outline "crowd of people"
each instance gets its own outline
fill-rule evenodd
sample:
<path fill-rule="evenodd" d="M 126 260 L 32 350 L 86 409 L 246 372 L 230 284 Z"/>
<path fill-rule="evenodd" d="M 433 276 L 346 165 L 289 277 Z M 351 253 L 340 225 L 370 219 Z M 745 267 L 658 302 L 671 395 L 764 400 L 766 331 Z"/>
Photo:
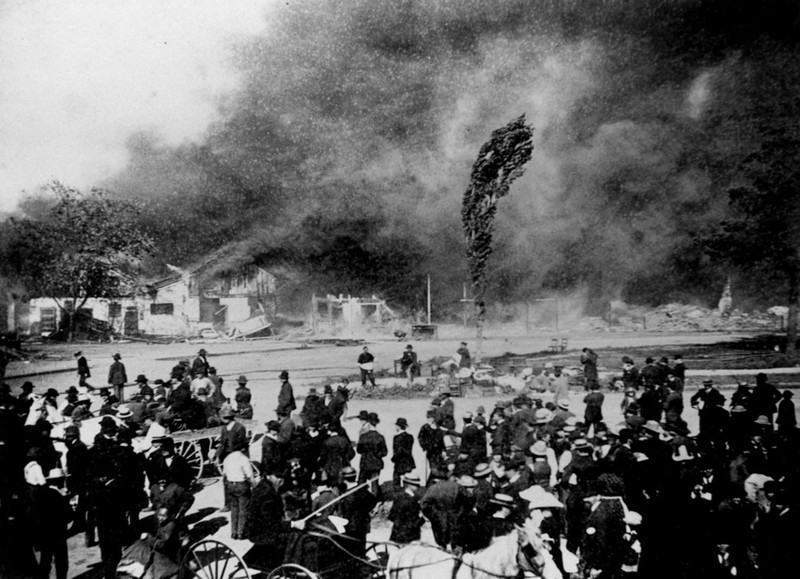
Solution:
<path fill-rule="evenodd" d="M 365 410 L 348 417 L 348 381 L 319 393 L 312 387 L 298 409 L 288 372 L 283 371 L 274 419 L 266 421 L 259 462 L 251 460 L 252 445 L 245 424 L 254 414 L 246 376 L 239 377 L 234 395 L 227 396 L 203 349 L 193 363 L 179 362 L 168 379 L 150 382 L 144 375 L 137 376 L 138 393 L 119 404 L 119 386 L 128 380 L 119 354 L 114 356 L 106 388 L 91 388 L 87 366 L 79 361 L 82 385 L 70 389 L 60 405 L 55 389 L 38 396 L 29 382 L 15 398 L 5 384 L 0 392 L 0 524 L 13 549 L 6 550 L 0 569 L 20 569 L 32 576 L 48 577 L 54 560 L 58 579 L 66 578 L 68 563 L 66 540 L 71 533 L 83 532 L 88 546 L 99 540 L 105 578 L 115 577 L 121 568 L 165 578 L 174 574 L 188 535 L 184 515 L 193 503 L 194 475 L 169 434 L 184 428 L 219 428 L 218 444 L 210 451 L 222 467 L 225 511 L 230 511 L 230 539 L 252 542 L 244 560 L 255 569 L 269 570 L 287 561 L 315 569 L 321 560 L 347 565 L 364 559 L 375 505 L 390 500 L 391 541 L 402 545 L 421 539 L 423 525 L 429 522 L 436 545 L 458 556 L 486 548 L 493 538 L 513 531 L 534 509 L 542 514 L 541 531 L 563 576 L 569 576 L 572 554 L 582 577 L 739 577 L 765 579 L 789 573 L 798 511 L 798 440 L 791 391 L 781 393 L 760 373 L 753 388 L 742 382 L 728 401 L 709 379 L 687 402 L 699 415 L 699 432 L 691 432 L 685 418 L 683 360 L 649 359 L 640 370 L 631 358 L 622 358 L 622 374 L 611 383 L 624 391 L 621 423 L 607 423 L 603 414 L 605 398 L 596 375 L 586 383 L 582 418 L 574 414 L 576 396 L 560 366 L 552 365 L 539 375 L 528 374 L 526 390 L 486 411 L 482 406 L 458 416 L 449 389 L 435 396 L 415 437 L 406 418 L 396 418 L 391 442 L 379 432 L 380 415 Z M 99 431 L 89 445 L 84 443 L 90 393 L 101 395 Z M 363 383 L 373 380 L 372 355 L 364 348 L 358 362 Z M 54 446 L 53 429 L 63 432 L 64 453 Z M 358 421 L 358 435 L 351 439 L 344 422 Z M 596 354 L 584 352 L 585 363 L 596 364 Z M 423 451 L 425 461 L 415 461 L 415 444 Z M 141 519 L 143 509 L 152 509 L 153 517 Z"/>

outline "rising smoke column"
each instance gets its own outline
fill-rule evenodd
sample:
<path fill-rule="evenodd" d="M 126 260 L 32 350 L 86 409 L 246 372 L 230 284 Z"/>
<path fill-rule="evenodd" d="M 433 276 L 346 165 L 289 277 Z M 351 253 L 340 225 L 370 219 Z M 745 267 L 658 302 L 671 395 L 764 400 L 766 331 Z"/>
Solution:
<path fill-rule="evenodd" d="M 692 251 L 692 235 L 713 225 L 720 211 L 719 175 L 731 161 L 729 144 L 720 140 L 714 114 L 721 93 L 735 93 L 735 74 L 702 76 L 758 36 L 740 24 L 755 22 L 747 12 L 734 14 L 722 0 L 661 1 L 457 1 L 310 0 L 277 10 L 266 34 L 240 44 L 236 64 L 244 81 L 239 91 L 222 104 L 221 119 L 201 146 L 134 145 L 132 166 L 118 180 L 120 194 L 148 201 L 150 226 L 185 263 L 227 243 L 237 243 L 241 260 L 260 260 L 266 266 L 302 270 L 298 291 L 392 292 L 408 309 L 421 302 L 422 291 L 413 291 L 418 274 L 432 272 L 434 308 L 455 304 L 468 277 L 459 212 L 475 153 L 488 133 L 522 110 L 537 129 L 537 151 L 512 195 L 498 208 L 488 290 L 496 301 L 511 303 L 528 297 L 583 288 L 600 303 L 615 298 L 656 302 L 716 293 L 705 262 Z M 735 72 L 743 60 L 755 66 L 764 56 L 745 51 L 727 66 Z"/>

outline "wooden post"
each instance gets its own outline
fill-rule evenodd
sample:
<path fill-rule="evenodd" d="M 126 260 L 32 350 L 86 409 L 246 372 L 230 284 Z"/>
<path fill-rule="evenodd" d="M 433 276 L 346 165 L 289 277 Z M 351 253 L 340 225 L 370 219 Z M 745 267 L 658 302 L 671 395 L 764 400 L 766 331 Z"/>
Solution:
<path fill-rule="evenodd" d="M 530 333 L 530 309 L 529 304 L 526 300 L 526 308 L 525 325 L 526 335 Z"/>
<path fill-rule="evenodd" d="M 559 298 L 555 298 L 556 308 L 555 316 L 556 318 L 556 322 L 555 324 L 556 328 L 556 332 L 559 333 Z"/>
<path fill-rule="evenodd" d="M 430 325 L 431 323 L 431 285 L 430 274 L 428 274 L 427 279 L 427 324 Z"/>
<path fill-rule="evenodd" d="M 317 306 L 316 295 L 312 293 L 311 307 L 312 305 L 311 312 L 311 324 L 312 334 L 316 334 L 317 330 L 316 317 L 316 310 Z"/>

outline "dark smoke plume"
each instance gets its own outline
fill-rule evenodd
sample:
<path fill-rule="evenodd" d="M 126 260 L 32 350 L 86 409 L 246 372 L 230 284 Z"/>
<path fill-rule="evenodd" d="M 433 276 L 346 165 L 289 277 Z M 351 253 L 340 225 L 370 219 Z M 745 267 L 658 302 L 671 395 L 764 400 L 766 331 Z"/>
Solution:
<path fill-rule="evenodd" d="M 311 293 L 380 294 L 409 309 L 423 307 L 425 274 L 432 274 L 435 304 L 441 314 L 453 310 L 468 277 L 459 220 L 460 202 L 475 154 L 494 128 L 523 113 L 537 129 L 534 158 L 497 215 L 497 236 L 489 278 L 489 300 L 509 302 L 580 289 L 589 295 L 589 308 L 599 310 L 608 299 L 654 302 L 713 298 L 726 274 L 693 245 L 694 235 L 717 222 L 727 209 L 724 192 L 741 153 L 758 135 L 735 139 L 745 121 L 727 116 L 719 103 L 759 98 L 735 92 L 741 75 L 769 55 L 768 44 L 796 53 L 797 5 L 791 2 L 730 0 L 582 0 L 430 1 L 420 0 L 311 0 L 281 6 L 263 37 L 238 45 L 235 64 L 245 76 L 240 92 L 221 104 L 224 119 L 211 129 L 203 145 L 162 147 L 156 134 L 132 137 L 130 168 L 108 185 L 124 196 L 148 201 L 147 227 L 161 249 L 158 261 L 182 265 L 225 244 L 232 247 L 230 266 L 254 261 L 283 271 L 298 303 Z"/>

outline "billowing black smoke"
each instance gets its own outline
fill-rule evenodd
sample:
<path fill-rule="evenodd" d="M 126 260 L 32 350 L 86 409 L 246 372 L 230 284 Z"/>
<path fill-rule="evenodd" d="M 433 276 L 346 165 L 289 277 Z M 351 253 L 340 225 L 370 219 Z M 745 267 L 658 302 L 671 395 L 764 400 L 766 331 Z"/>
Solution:
<path fill-rule="evenodd" d="M 525 113 L 536 131 L 534 158 L 499 209 L 489 292 L 491 300 L 508 302 L 583 288 L 594 310 L 610 299 L 656 302 L 672 299 L 707 299 L 718 294 L 726 274 L 692 243 L 696 234 L 719 220 L 726 210 L 726 191 L 743 145 L 728 137 L 743 120 L 726 116 L 719 103 L 758 97 L 736 93 L 741 74 L 770 53 L 759 48 L 766 42 L 790 51 L 799 16 L 795 3 L 734 0 L 686 1 L 484 0 L 309 0 L 280 7 L 265 36 L 238 46 L 234 64 L 244 75 L 243 87 L 234 97 L 220 104 L 224 115 L 203 144 L 164 148 L 153 135 L 131 138 L 131 166 L 110 185 L 118 194 L 148 201 L 145 222 L 161 248 L 156 260 L 180 265 L 221 246 L 234 245 L 231 267 L 251 260 L 286 272 L 286 282 L 301 294 L 322 293 L 380 294 L 410 309 L 423 306 L 425 274 L 431 273 L 439 312 L 455 307 L 467 276 L 459 207 L 475 155 L 492 130 Z"/>

